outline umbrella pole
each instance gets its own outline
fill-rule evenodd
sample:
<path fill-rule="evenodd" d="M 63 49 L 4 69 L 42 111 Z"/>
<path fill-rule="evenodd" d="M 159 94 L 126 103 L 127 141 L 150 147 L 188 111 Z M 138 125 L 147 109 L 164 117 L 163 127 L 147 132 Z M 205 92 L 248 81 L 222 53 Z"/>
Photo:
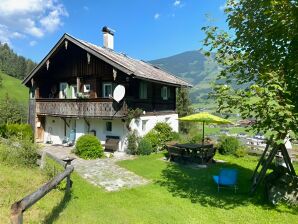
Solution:
<path fill-rule="evenodd" d="M 204 120 L 203 122 L 203 134 L 202 141 L 202 145 L 204 145 Z"/>

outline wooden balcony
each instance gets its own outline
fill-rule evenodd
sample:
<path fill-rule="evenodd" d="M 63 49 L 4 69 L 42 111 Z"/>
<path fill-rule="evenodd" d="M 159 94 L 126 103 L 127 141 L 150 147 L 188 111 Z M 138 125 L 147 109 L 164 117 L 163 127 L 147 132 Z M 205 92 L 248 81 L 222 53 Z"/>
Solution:
<path fill-rule="evenodd" d="M 95 99 L 36 99 L 36 115 L 47 115 L 69 117 L 102 117 L 107 118 L 116 117 L 118 118 L 127 116 L 127 107 L 126 103 L 119 104 L 111 99 L 101 98 L 97 98 Z"/>

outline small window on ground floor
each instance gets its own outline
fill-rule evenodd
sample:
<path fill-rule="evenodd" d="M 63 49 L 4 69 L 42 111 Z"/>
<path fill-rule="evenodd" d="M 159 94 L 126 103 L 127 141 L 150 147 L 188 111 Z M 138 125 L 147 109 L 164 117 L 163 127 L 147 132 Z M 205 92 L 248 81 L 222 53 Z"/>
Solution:
<path fill-rule="evenodd" d="M 112 122 L 111 121 L 107 121 L 106 124 L 106 131 L 111 132 L 112 130 Z"/>
<path fill-rule="evenodd" d="M 142 131 L 146 131 L 146 125 L 148 120 L 142 120 Z"/>

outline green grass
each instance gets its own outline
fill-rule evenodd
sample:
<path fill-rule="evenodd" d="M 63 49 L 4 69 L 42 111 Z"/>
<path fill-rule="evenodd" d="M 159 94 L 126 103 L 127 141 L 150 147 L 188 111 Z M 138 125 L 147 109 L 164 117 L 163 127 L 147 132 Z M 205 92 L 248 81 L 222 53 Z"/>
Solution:
<path fill-rule="evenodd" d="M 27 105 L 28 101 L 29 94 L 28 93 L 28 88 L 21 84 L 21 80 L 19 80 L 13 77 L 9 76 L 5 74 L 0 71 L 0 75 L 3 79 L 2 85 L 0 88 L 0 99 L 3 99 L 7 93 L 11 98 L 18 100 L 17 101 L 19 102 Z"/>
<path fill-rule="evenodd" d="M 63 192 L 56 190 L 50 193 L 38 203 L 25 212 L 25 223 L 135 223 L 298 223 L 298 208 L 290 208 L 283 206 L 273 207 L 265 203 L 259 191 L 256 197 L 248 197 L 248 193 L 251 174 L 257 162 L 257 158 L 249 156 L 244 158 L 238 159 L 232 156 L 217 156 L 217 158 L 228 162 L 215 164 L 206 169 L 194 169 L 167 162 L 162 160 L 163 154 L 153 154 L 155 155 L 140 157 L 135 160 L 123 161 L 119 162 L 120 165 L 150 180 L 150 183 L 144 186 L 124 190 L 117 192 L 107 192 L 86 182 L 75 173 L 72 175 L 73 185 L 71 197 L 63 197 Z M 0 223 L 8 223 L 8 209 L 11 203 L 37 188 L 45 179 L 38 169 L 13 168 L 0 165 L 1 173 L 0 191 L 1 195 L 1 212 Z M 212 181 L 212 175 L 217 173 L 221 167 L 236 167 L 239 171 L 239 190 L 236 194 L 230 189 L 223 189 L 219 194 L 215 185 Z"/>
<path fill-rule="evenodd" d="M 4 165 L 0 162 L 0 223 L 9 223 L 10 207 L 13 203 L 36 190 L 40 186 L 47 181 L 46 176 L 37 168 L 11 167 L 13 166 Z M 63 196 L 62 192 L 55 190 L 48 195 L 36 204 L 25 213 L 24 219 L 24 223 L 39 223 L 39 220 L 43 220 L 49 213 L 60 201 Z"/>

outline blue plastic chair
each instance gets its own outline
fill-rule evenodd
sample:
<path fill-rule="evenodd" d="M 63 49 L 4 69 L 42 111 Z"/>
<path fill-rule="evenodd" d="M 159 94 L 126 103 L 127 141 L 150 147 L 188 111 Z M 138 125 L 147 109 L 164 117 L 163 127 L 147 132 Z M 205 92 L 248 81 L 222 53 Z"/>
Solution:
<path fill-rule="evenodd" d="M 236 184 L 237 182 L 238 171 L 235 169 L 227 169 L 225 168 L 220 170 L 219 176 L 213 176 L 213 179 L 218 186 L 218 191 L 219 193 L 219 188 L 224 187 L 234 187 L 234 190 L 236 194 L 237 186 Z"/>

